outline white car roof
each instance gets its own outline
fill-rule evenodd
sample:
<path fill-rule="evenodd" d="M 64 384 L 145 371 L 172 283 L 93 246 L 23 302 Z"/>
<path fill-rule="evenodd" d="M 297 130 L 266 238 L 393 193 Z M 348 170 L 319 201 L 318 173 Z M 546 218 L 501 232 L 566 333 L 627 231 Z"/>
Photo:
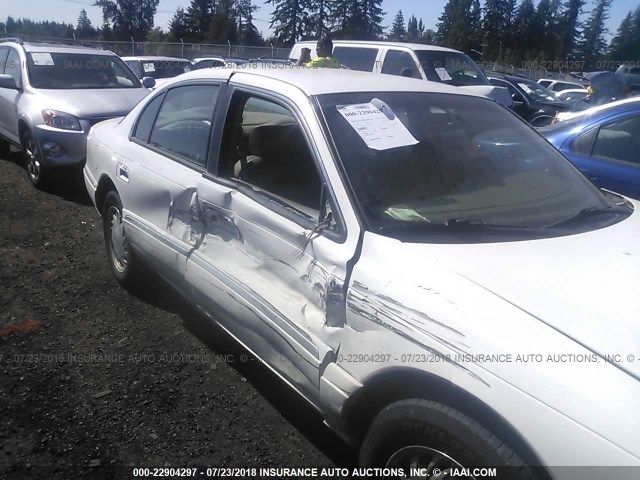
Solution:
<path fill-rule="evenodd" d="M 444 47 L 414 43 L 382 41 L 372 41 L 338 40 L 332 40 L 334 47 L 349 45 L 366 47 L 366 46 L 389 47 L 399 47 L 408 48 L 414 50 L 436 51 L 459 52 L 461 51 Z M 317 41 L 303 41 L 295 43 L 297 45 L 316 45 Z"/>
<path fill-rule="evenodd" d="M 326 69 L 322 68 L 314 69 L 303 67 L 274 68 L 268 64 L 260 65 L 257 69 L 253 66 L 245 68 L 241 66 L 233 68 L 195 70 L 182 75 L 175 81 L 183 81 L 191 79 L 214 79 L 225 80 L 234 77 L 241 81 L 243 77 L 259 77 L 276 80 L 298 88 L 307 95 L 353 92 L 399 91 L 408 91 L 442 93 L 471 96 L 485 97 L 467 90 L 447 85 L 441 83 L 390 75 L 381 75 L 373 73 L 339 69 Z"/>
<path fill-rule="evenodd" d="M 120 58 L 125 61 L 129 60 L 129 61 L 133 60 L 138 61 L 176 61 L 189 62 L 189 60 L 182 58 L 177 57 L 161 56 L 129 56 L 125 57 Z"/>
<path fill-rule="evenodd" d="M 99 48 L 92 47 L 88 46 L 59 44 L 35 43 L 24 43 L 23 46 L 27 53 L 61 53 L 84 54 L 106 55 L 111 56 L 117 56 L 113 52 Z"/>

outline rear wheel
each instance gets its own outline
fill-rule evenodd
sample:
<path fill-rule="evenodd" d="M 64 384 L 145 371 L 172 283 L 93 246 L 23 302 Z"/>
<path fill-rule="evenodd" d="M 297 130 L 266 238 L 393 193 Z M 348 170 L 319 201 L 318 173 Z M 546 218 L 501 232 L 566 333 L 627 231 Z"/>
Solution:
<path fill-rule="evenodd" d="M 22 135 L 21 140 L 23 158 L 29 179 L 34 186 L 41 188 L 46 183 L 47 175 L 46 169 L 42 165 L 42 159 L 37 145 L 30 131 L 27 131 Z"/>
<path fill-rule="evenodd" d="M 120 197 L 115 191 L 111 191 L 107 195 L 104 202 L 103 211 L 103 231 L 109 265 L 114 275 L 120 284 L 127 288 L 131 288 L 135 286 L 141 276 L 141 271 L 142 267 L 141 263 L 132 250 L 130 245 L 127 239 L 122 217 L 122 205 Z"/>
<path fill-rule="evenodd" d="M 446 479 L 455 477 L 455 473 L 467 468 L 497 467 L 506 466 L 512 467 L 507 471 L 508 478 L 523 480 L 535 478 L 531 470 L 526 467 L 516 453 L 490 431 L 468 416 L 454 409 L 433 401 L 414 399 L 395 402 L 385 408 L 376 416 L 362 445 L 360 453 L 360 464 L 393 468 L 402 468 L 407 478 L 416 478 L 416 474 L 412 475 L 411 468 L 423 469 L 417 478 Z"/>
<path fill-rule="evenodd" d="M 0 138 L 0 158 L 4 159 L 4 160 L 8 159 L 8 158 L 10 154 L 10 143 Z"/>

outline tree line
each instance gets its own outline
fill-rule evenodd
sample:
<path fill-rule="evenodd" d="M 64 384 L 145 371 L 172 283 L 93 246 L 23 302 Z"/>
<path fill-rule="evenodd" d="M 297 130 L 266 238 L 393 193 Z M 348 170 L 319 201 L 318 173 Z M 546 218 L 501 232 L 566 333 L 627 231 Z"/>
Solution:
<path fill-rule="evenodd" d="M 482 9 L 478 0 L 449 0 L 437 24 L 436 42 L 468 52 L 473 52 L 483 60 L 515 64 L 527 60 L 552 66 L 554 62 L 560 65 L 571 63 L 584 65 L 585 69 L 597 68 L 597 61 L 606 58 L 620 61 L 637 62 L 640 51 L 640 7 L 629 13 L 622 22 L 610 44 L 606 40 L 608 32 L 606 25 L 613 0 L 593 0 L 588 6 L 586 0 L 540 0 L 537 5 L 531 0 L 486 0 Z"/>
<path fill-rule="evenodd" d="M 257 9 L 252 0 L 191 0 L 187 7 L 177 9 L 166 32 L 153 25 L 159 0 L 95 0 L 103 13 L 103 25 L 94 27 L 83 8 L 75 24 L 36 21 L 9 18 L 0 24 L 0 30 L 12 36 L 26 35 L 99 40 L 178 41 L 197 43 L 228 43 L 259 46 L 269 44 L 279 47 L 290 46 L 297 41 L 328 35 L 335 39 L 377 40 L 382 39 L 441 45 L 461 50 L 480 61 L 518 64 L 523 61 L 546 63 L 552 68 L 555 61 L 560 69 L 567 62 L 581 62 L 585 69 L 598 69 L 598 60 L 606 59 L 619 62 L 638 62 L 640 54 L 640 6 L 626 15 L 609 44 L 606 25 L 613 0 L 540 0 L 537 4 L 532 0 L 472 0 L 448 0 L 434 30 L 427 29 L 422 19 L 417 19 L 412 13 L 407 21 L 402 11 L 397 12 L 390 26 L 383 26 L 382 0 L 265 0 L 274 8 L 270 21 L 273 36 L 264 40 L 254 23 L 254 14 Z"/>

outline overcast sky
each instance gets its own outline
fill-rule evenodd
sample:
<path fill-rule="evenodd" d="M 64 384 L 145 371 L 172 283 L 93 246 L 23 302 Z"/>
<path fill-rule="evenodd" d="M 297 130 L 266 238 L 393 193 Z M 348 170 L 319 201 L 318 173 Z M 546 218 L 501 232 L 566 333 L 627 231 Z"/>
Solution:
<path fill-rule="evenodd" d="M 94 26 L 102 26 L 102 13 L 100 8 L 93 6 L 94 0 L 0 0 L 0 21 L 5 21 L 9 15 L 15 18 L 28 18 L 35 21 L 42 21 L 46 20 L 76 24 L 78 16 L 82 8 L 86 10 Z M 426 27 L 434 29 L 443 10 L 447 0 L 383 0 L 382 6 L 387 15 L 383 21 L 383 26 L 390 26 L 397 11 L 402 10 L 406 21 L 413 14 L 418 18 L 422 17 Z M 629 10 L 633 10 L 639 6 L 638 0 L 614 0 L 610 12 L 610 19 L 607 24 L 611 34 L 615 34 L 620 23 Z M 169 22 L 178 7 L 186 7 L 190 4 L 190 0 L 161 0 L 155 20 L 155 24 L 167 31 Z M 254 17 L 256 27 L 266 36 L 270 35 L 269 22 L 273 7 L 260 0 L 254 0 L 254 4 L 260 6 Z M 587 0 L 586 11 L 590 9 L 595 0 Z"/>

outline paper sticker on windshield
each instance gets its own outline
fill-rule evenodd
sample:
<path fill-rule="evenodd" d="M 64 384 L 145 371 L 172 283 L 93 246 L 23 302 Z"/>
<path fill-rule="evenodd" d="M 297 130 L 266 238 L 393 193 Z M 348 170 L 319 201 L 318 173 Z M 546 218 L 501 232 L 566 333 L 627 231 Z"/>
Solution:
<path fill-rule="evenodd" d="M 143 69 L 145 73 L 154 72 L 155 72 L 155 67 L 154 63 L 143 63 Z"/>
<path fill-rule="evenodd" d="M 368 103 L 337 106 L 338 111 L 358 134 L 369 148 L 376 150 L 385 150 L 402 146 L 413 145 L 419 143 L 396 116 L 391 108 L 385 103 L 377 98 Z"/>
<path fill-rule="evenodd" d="M 444 67 L 437 67 L 439 68 L 435 68 L 435 70 L 439 77 L 442 82 L 452 80 L 452 78 Z"/>
<path fill-rule="evenodd" d="M 408 208 L 398 207 L 390 207 L 385 210 L 385 214 L 396 220 L 407 222 L 422 222 L 431 223 L 429 220 L 412 209 Z"/>
<path fill-rule="evenodd" d="M 53 66 L 54 64 L 52 57 L 50 53 L 31 53 L 31 57 L 35 66 Z"/>
<path fill-rule="evenodd" d="M 532 89 L 527 85 L 522 83 L 518 83 L 518 86 L 524 90 L 527 94 L 531 94 L 532 93 Z"/>

